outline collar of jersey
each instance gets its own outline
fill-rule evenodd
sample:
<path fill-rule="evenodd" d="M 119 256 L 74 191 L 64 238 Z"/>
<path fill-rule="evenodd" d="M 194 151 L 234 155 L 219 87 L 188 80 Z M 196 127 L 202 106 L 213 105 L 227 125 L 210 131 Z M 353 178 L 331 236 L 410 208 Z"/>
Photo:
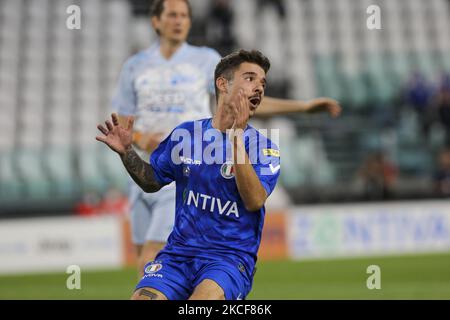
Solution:
<path fill-rule="evenodd" d="M 224 135 L 227 133 L 225 132 L 220 131 L 212 126 L 213 120 L 213 118 L 210 118 L 207 123 L 207 128 L 205 129 L 212 129 L 216 130 L 220 132 Z M 250 129 L 250 125 L 248 123 L 244 131 L 245 132 L 246 132 Z"/>
<path fill-rule="evenodd" d="M 160 40 L 158 40 L 151 48 L 157 55 L 159 60 L 169 63 L 176 61 L 176 60 L 180 54 L 181 53 L 188 47 L 188 43 L 186 42 L 183 43 L 172 56 L 171 58 L 167 59 L 161 54 L 160 49 Z"/>

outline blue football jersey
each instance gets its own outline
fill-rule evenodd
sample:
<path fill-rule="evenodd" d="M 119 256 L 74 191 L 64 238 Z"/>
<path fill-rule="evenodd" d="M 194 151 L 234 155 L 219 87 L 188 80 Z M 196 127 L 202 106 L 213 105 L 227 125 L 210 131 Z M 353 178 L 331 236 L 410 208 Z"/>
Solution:
<path fill-rule="evenodd" d="M 231 144 L 226 133 L 222 133 L 212 127 L 212 118 L 196 121 L 186 122 L 178 126 L 159 146 L 151 155 L 150 164 L 154 170 L 156 179 L 163 185 L 176 181 L 176 199 L 175 226 L 162 253 L 167 253 L 186 257 L 224 259 L 236 261 L 244 265 L 247 276 L 251 278 L 255 264 L 262 233 L 265 211 L 264 207 L 255 212 L 250 212 L 246 209 L 238 191 L 234 173 L 231 150 Z M 280 173 L 280 154 L 277 146 L 251 126 L 247 126 L 244 136 L 246 150 L 255 171 L 268 195 L 273 191 Z"/>

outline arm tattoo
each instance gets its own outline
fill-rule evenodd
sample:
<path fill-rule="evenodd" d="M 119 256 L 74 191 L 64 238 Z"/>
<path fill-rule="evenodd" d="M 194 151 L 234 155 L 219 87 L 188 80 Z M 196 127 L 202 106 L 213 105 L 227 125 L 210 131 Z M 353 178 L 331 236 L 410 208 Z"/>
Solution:
<path fill-rule="evenodd" d="M 121 158 L 124 165 L 130 175 L 135 182 L 146 192 L 154 192 L 158 191 L 161 187 L 159 183 L 155 180 L 153 168 L 148 163 L 144 162 L 132 148 L 129 148 Z"/>
<path fill-rule="evenodd" d="M 157 294 L 154 293 L 145 289 L 141 289 L 139 295 L 140 296 L 145 296 L 151 298 L 148 300 L 157 300 Z"/>

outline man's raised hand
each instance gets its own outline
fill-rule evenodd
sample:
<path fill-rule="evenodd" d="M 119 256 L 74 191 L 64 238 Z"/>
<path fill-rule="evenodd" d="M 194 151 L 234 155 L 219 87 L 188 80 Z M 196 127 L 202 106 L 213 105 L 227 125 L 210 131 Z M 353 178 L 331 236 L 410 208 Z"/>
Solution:
<path fill-rule="evenodd" d="M 96 139 L 97 140 L 104 143 L 110 147 L 113 151 L 117 152 L 121 156 L 125 154 L 126 150 L 132 146 L 132 130 L 134 121 L 133 117 L 129 117 L 127 121 L 127 128 L 120 127 L 117 114 L 113 113 L 111 116 L 112 124 L 110 120 L 105 121 L 106 128 L 100 124 L 97 127 L 103 135 L 97 136 Z"/>
<path fill-rule="evenodd" d="M 342 112 L 342 108 L 336 100 L 329 98 L 316 98 L 311 100 L 307 103 L 306 112 L 312 113 L 321 112 L 328 112 L 331 116 L 335 118 L 339 116 Z"/>
<path fill-rule="evenodd" d="M 231 103 L 234 120 L 233 129 L 240 129 L 244 130 L 246 128 L 248 120 L 250 115 L 249 104 L 248 100 L 245 97 L 244 93 L 242 89 L 240 89 L 238 93 L 237 97 L 234 102 Z"/>

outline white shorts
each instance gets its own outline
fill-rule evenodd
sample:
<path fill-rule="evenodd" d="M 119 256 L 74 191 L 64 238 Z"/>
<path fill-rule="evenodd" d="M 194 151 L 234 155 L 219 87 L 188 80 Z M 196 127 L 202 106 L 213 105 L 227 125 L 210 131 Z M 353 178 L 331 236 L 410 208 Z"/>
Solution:
<path fill-rule="evenodd" d="M 175 213 L 176 191 L 175 182 L 169 185 L 164 187 L 159 191 L 155 193 L 146 193 L 138 186 L 134 182 L 130 182 L 129 197 L 131 213 L 131 226 L 132 240 L 134 244 L 141 245 L 148 241 L 166 242 L 174 226 Z"/>

